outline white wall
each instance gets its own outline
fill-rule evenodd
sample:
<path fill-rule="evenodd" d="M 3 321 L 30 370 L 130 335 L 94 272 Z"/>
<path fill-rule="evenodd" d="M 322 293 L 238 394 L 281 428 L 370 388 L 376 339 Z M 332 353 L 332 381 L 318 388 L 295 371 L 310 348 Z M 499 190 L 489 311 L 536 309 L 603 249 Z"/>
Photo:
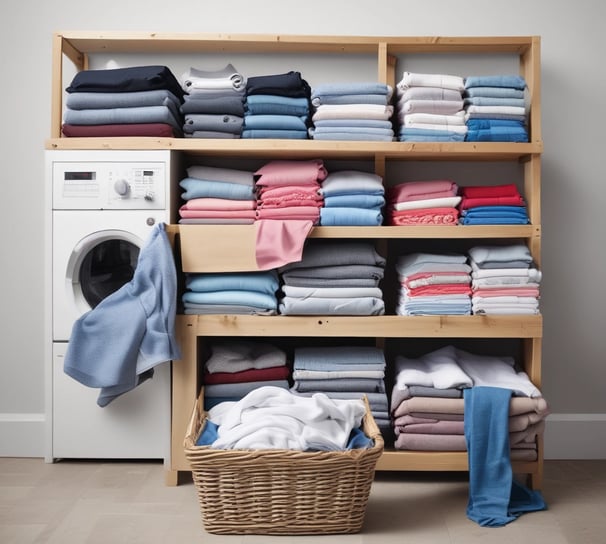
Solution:
<path fill-rule="evenodd" d="M 562 0 L 511 0 L 499 3 L 476 0 L 427 0 L 423 2 L 340 0 L 268 0 L 261 2 L 230 0 L 210 3 L 188 0 L 172 3 L 156 0 L 107 0 L 103 2 L 22 0 L 0 6 L 0 44 L 2 51 L 2 99 L 4 127 L 0 134 L 3 248 L 0 286 L 2 307 L 0 329 L 3 351 L 0 367 L 0 456 L 43 456 L 44 387 L 43 348 L 43 220 L 44 140 L 49 136 L 51 56 L 51 34 L 63 30 L 258 33 L 356 35 L 540 35 L 542 39 L 542 107 L 545 150 L 543 164 L 543 267 L 542 300 L 545 328 L 542 389 L 552 408 L 546 435 L 546 458 L 606 458 L 606 358 L 606 298 L 602 281 L 606 264 L 606 204 L 603 160 L 606 72 L 603 68 L 603 23 L 606 9 L 600 0 L 569 2 Z"/>

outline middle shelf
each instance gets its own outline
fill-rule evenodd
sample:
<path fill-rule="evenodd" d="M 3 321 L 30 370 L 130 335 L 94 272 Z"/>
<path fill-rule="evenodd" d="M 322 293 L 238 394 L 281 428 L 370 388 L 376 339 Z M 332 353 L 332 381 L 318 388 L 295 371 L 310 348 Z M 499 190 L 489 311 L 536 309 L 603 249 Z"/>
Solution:
<path fill-rule="evenodd" d="M 289 337 L 295 334 L 302 337 L 335 337 L 348 336 L 374 338 L 494 338 L 540 338 L 542 334 L 542 315 L 479 315 L 461 316 L 451 315 L 429 316 L 398 316 L 394 315 L 372 316 L 294 316 L 280 315 L 276 316 L 226 315 L 179 315 L 177 319 L 180 327 L 191 328 L 191 332 L 197 336 L 244 336 L 253 337 L 262 336 Z"/>

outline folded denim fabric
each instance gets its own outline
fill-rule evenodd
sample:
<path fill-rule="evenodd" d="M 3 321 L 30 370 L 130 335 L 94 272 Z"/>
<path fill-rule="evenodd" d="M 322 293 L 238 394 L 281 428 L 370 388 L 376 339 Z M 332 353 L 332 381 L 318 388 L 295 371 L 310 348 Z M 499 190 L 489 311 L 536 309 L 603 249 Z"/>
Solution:
<path fill-rule="evenodd" d="M 303 116 L 308 116 L 310 112 L 310 108 L 308 99 L 303 97 L 301 98 L 280 96 L 276 95 L 250 95 L 246 97 L 245 108 L 247 113 L 256 115 L 259 114 L 271 114 L 276 115 L 281 114 Z"/>
<path fill-rule="evenodd" d="M 466 89 L 474 87 L 506 87 L 520 90 L 524 90 L 526 86 L 526 81 L 521 75 L 512 75 L 504 74 L 501 75 L 468 76 L 465 80 L 465 87 Z"/>
<path fill-rule="evenodd" d="M 466 97 L 484 97 L 507 98 L 525 98 L 525 91 L 520 89 L 516 89 L 508 87 L 488 87 L 480 86 L 478 87 L 473 87 L 465 89 L 463 96 Z"/>

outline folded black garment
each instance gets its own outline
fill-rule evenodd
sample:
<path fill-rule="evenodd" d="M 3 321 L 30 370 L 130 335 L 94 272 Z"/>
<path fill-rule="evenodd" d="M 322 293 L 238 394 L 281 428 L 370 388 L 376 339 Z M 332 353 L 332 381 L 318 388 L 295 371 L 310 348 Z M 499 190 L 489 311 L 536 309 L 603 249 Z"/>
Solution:
<path fill-rule="evenodd" d="M 284 74 L 280 74 L 261 76 L 255 76 L 247 78 L 246 91 L 246 95 L 263 94 L 298 98 L 305 97 L 309 99 L 311 95 L 311 89 L 308 83 L 301 77 L 301 73 L 296 71 L 290 71 Z"/>
<path fill-rule="evenodd" d="M 166 89 L 170 91 L 182 101 L 185 93 L 178 81 L 168 67 L 159 65 L 110 69 L 84 70 L 77 73 L 70 84 L 66 89 L 67 93 L 82 92 L 124 92 Z"/>

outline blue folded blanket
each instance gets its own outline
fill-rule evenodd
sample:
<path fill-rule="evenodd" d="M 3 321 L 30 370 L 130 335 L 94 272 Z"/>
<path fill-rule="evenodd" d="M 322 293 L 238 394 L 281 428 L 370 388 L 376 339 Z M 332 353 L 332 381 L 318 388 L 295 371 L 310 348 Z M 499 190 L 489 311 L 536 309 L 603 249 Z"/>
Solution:
<path fill-rule="evenodd" d="M 477 386 L 464 390 L 464 429 L 468 454 L 470 488 L 467 512 L 468 518 L 482 526 L 497 527 L 505 525 L 524 513 L 546 509 L 546 505 L 540 492 L 531 490 L 514 481 L 509 454 L 509 407 L 512 390 L 496 387 Z"/>

